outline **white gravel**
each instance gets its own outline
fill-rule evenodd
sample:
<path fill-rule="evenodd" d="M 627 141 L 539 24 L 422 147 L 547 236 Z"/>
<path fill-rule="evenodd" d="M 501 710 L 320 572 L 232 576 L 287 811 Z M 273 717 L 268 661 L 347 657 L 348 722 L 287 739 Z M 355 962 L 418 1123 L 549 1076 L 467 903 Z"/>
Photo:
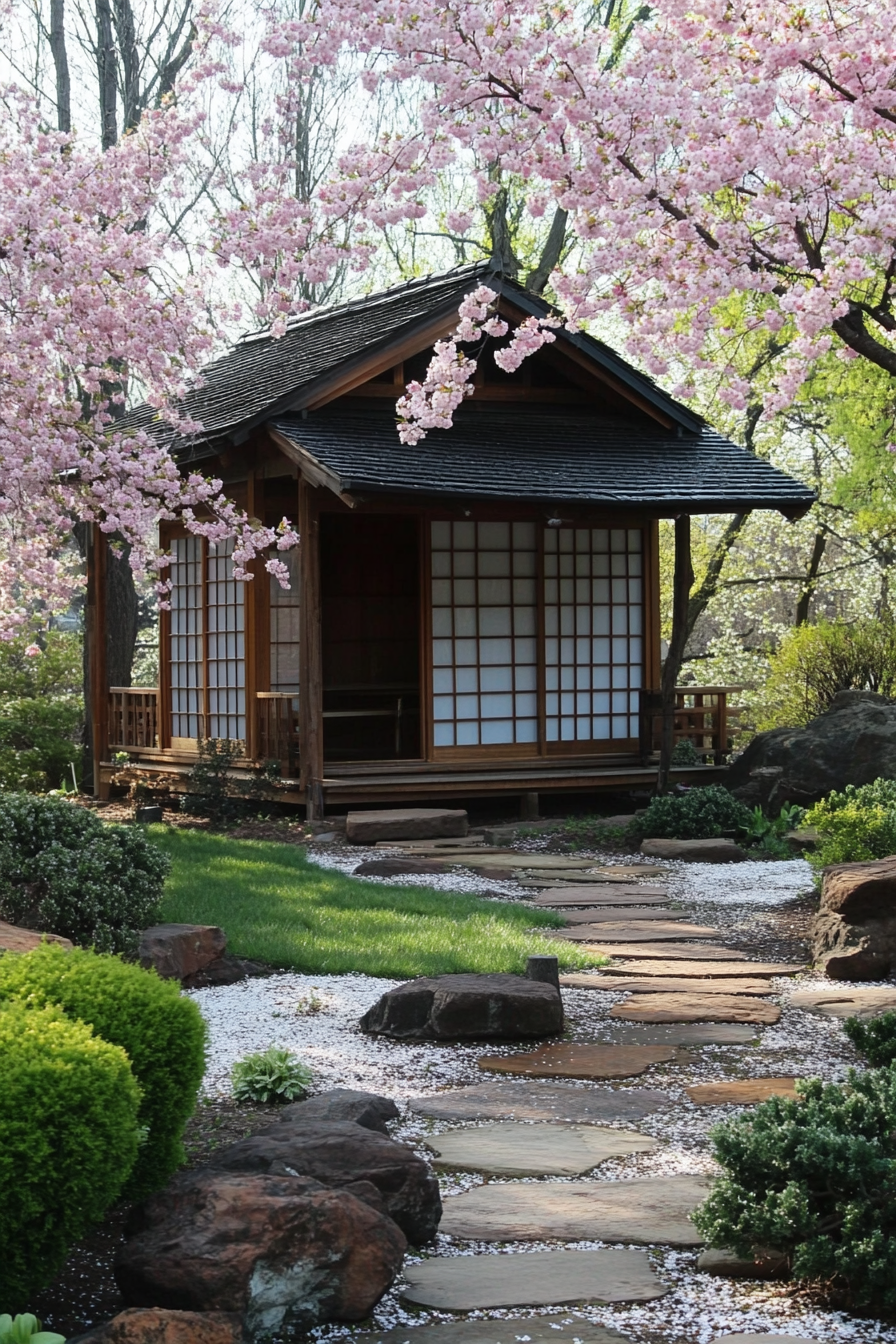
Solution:
<path fill-rule="evenodd" d="M 192 993 L 210 1026 L 210 1054 L 205 1086 L 208 1095 L 228 1095 L 230 1067 L 247 1054 L 276 1044 L 294 1051 L 315 1070 L 315 1092 L 334 1087 L 356 1087 L 390 1096 L 401 1106 L 408 1098 L 484 1081 L 476 1058 L 495 1051 L 494 1045 L 405 1044 L 367 1037 L 357 1030 L 358 1017 L 396 982 L 362 975 L 302 975 L 290 973 Z M 838 1021 L 788 1007 L 786 992 L 792 981 L 778 980 L 784 1011 L 778 1026 L 756 1030 L 762 1041 L 755 1045 L 694 1047 L 679 1063 L 656 1066 L 643 1075 L 613 1086 L 658 1088 L 669 1094 L 669 1104 L 637 1124 L 620 1120 L 619 1127 L 635 1127 L 662 1140 L 657 1151 L 606 1161 L 595 1174 L 601 1179 L 626 1180 L 641 1176 L 714 1171 L 707 1131 L 734 1111 L 731 1107 L 696 1107 L 685 1094 L 686 1085 L 719 1079 L 794 1074 L 840 1080 L 857 1058 Z M 896 1344 L 896 1328 L 804 1304 L 791 1286 L 720 1279 L 696 1272 L 696 1254 L 659 1247 L 649 1250 L 656 1273 L 672 1289 L 665 1298 L 645 1305 L 576 1308 L 572 1315 L 614 1327 L 635 1344 L 705 1344 L 728 1333 L 772 1331 L 838 1344 Z M 663 863 L 670 892 L 697 919 L 740 934 L 762 923 L 763 912 L 795 900 L 811 887 L 810 869 L 802 860 L 727 865 Z M 621 994 L 580 990 L 563 990 L 570 1036 L 577 1041 L 611 1039 L 614 1029 L 605 1014 Z M 453 874 L 374 880 L 522 899 L 531 893 L 516 883 Z M 441 1234 L 427 1255 L 520 1254 L 549 1248 L 594 1249 L 602 1243 L 509 1243 L 500 1245 L 455 1242 Z M 380 1303 L 366 1329 L 383 1330 L 454 1319 L 450 1314 L 406 1309 L 399 1303 L 400 1280 Z M 404 1108 L 393 1134 L 423 1151 L 426 1137 L 455 1126 L 413 1115 Z M 348 872 L 375 851 L 330 847 L 313 852 L 315 862 Z M 453 1174 L 441 1180 L 445 1198 L 481 1183 L 477 1174 Z M 312 1333 L 322 1340 L 346 1339 L 363 1328 L 329 1324 Z M 540 1313 L 521 1308 L 517 1311 L 476 1312 L 475 1317 L 509 1318 Z M 547 1308 L 542 1314 L 570 1317 L 570 1309 Z M 802 977 L 801 988 L 816 981 Z"/>

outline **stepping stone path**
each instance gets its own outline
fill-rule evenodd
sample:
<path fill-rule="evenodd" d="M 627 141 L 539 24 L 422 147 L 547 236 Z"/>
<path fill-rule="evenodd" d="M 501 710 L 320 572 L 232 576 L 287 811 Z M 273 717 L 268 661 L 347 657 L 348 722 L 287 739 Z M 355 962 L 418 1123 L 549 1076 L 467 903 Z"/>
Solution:
<path fill-rule="evenodd" d="M 436 1165 L 503 1175 L 540 1175 L 575 1176 L 590 1170 L 609 1158 L 656 1149 L 658 1141 L 633 1131 L 602 1128 L 594 1126 L 575 1126 L 551 1124 L 526 1125 L 508 1122 L 449 1132 L 426 1141 L 437 1155 Z"/>
<path fill-rule="evenodd" d="M 773 1096 L 780 1096 L 796 1100 L 795 1081 L 794 1077 L 779 1077 L 777 1078 L 762 1078 L 695 1085 L 686 1089 L 690 1099 L 699 1105 L 752 1105 L 766 1100 Z"/>
<path fill-rule="evenodd" d="M 716 929 L 706 926 L 679 924 L 671 921 L 667 923 L 642 922 L 628 919 L 624 921 L 606 921 L 599 924 L 585 925 L 553 932 L 551 936 L 572 941 L 591 942 L 595 941 L 628 943 L 641 941 L 670 940 L 689 938 L 708 940 L 719 938 L 721 934 Z"/>
<path fill-rule="evenodd" d="M 669 921 L 685 921 L 688 917 L 685 912 L 663 907 L 657 908 L 638 906 L 626 907 L 610 906 L 604 907 L 559 908 L 556 912 L 562 914 L 568 926 L 596 924 L 615 924 L 621 921 L 651 924 L 658 922 L 662 924 Z"/>
<path fill-rule="evenodd" d="M 657 993 L 737 994 L 759 996 L 770 995 L 774 992 L 770 981 L 765 979 L 712 979 L 677 977 L 645 977 L 629 979 L 621 976 L 602 976 L 575 973 L 561 976 L 561 986 L 614 992 Z"/>
<path fill-rule="evenodd" d="M 738 1024 L 641 1024 L 612 1022 L 612 1043 L 649 1044 L 665 1044 L 683 1046 L 718 1045 L 742 1045 L 755 1042 L 758 1033 L 751 1026 Z"/>
<path fill-rule="evenodd" d="M 627 1001 L 615 1004 L 609 1013 L 610 1017 L 629 1021 L 660 1022 L 717 1021 L 722 1022 L 739 1022 L 772 1025 L 781 1018 L 780 1006 L 746 995 L 675 993 L 633 994 Z"/>
<path fill-rule="evenodd" d="M 604 944 L 598 939 L 588 944 L 590 950 L 615 958 L 627 958 L 675 960 L 714 961 L 727 962 L 741 960 L 746 961 L 746 955 L 733 949 L 710 946 L 698 943 L 676 942 L 650 944 L 632 943 Z"/>
<path fill-rule="evenodd" d="M 655 1064 L 668 1062 L 676 1057 L 674 1048 L 654 1045 L 592 1045 L 561 1044 L 544 1047 L 524 1054 L 479 1057 L 478 1066 L 481 1070 L 535 1077 L 561 1077 L 600 1080 L 631 1077 L 642 1073 Z"/>
<path fill-rule="evenodd" d="M 549 893 L 529 898 L 534 906 L 554 908 L 599 906 L 662 905 L 669 903 L 668 895 L 663 888 L 646 886 L 639 887 L 626 883 L 613 884 L 607 883 L 577 888 L 557 888 Z"/>
<path fill-rule="evenodd" d="M 662 949 L 663 958 L 641 960 L 644 949 L 638 948 L 639 956 L 615 961 L 602 968 L 602 974 L 612 976 L 687 977 L 710 977 L 714 978 L 788 976 L 797 974 L 805 969 L 804 965 L 742 961 L 714 962 L 710 959 L 703 961 L 688 960 L 668 957 L 668 948 Z M 614 958 L 619 956 L 618 948 L 613 950 Z"/>
<path fill-rule="evenodd" d="M 896 987 L 890 988 L 865 988 L 842 990 L 801 990 L 790 993 L 788 999 L 790 1006 L 838 1018 L 856 1016 L 862 1018 L 873 1018 L 885 1012 L 896 1009 Z"/>
<path fill-rule="evenodd" d="M 572 1344 L 627 1344 L 626 1337 L 613 1329 L 596 1324 L 584 1318 L 552 1315 L 526 1318 L 473 1319 L 412 1327 L 400 1327 L 378 1332 L 365 1332 L 351 1336 L 353 1344 L 518 1344 L 522 1339 L 534 1344 L 559 1344 L 560 1340 Z"/>
<path fill-rule="evenodd" d="M 670 1102 L 669 1095 L 656 1090 L 640 1089 L 617 1090 L 596 1088 L 586 1089 L 563 1083 L 547 1084 L 535 1082 L 501 1081 L 447 1091 L 433 1096 L 410 1099 L 410 1111 L 432 1118 L 449 1121 L 479 1120 L 562 1121 L 585 1123 L 640 1120 Z"/>
<path fill-rule="evenodd" d="M 802 1336 L 796 1336 L 788 1334 L 746 1333 L 718 1336 L 711 1344 L 821 1344 L 817 1339 Z"/>
<path fill-rule="evenodd" d="M 444 1200 L 440 1233 L 461 1239 L 481 1241 L 503 1241 L 556 1239 L 695 1246 L 703 1242 L 688 1215 L 706 1198 L 711 1180 L 701 1176 L 671 1176 L 619 1181 L 540 1182 L 521 1184 L 489 1183 Z"/>
<path fill-rule="evenodd" d="M 589 1303 L 640 1302 L 658 1299 L 670 1291 L 655 1276 L 644 1252 L 620 1250 L 574 1251 L 561 1250 L 513 1255 L 487 1255 L 435 1258 L 405 1268 L 407 1286 L 401 1292 L 405 1301 L 435 1310 L 459 1312 L 514 1307 Z M 575 1334 L 587 1344 L 587 1336 Z"/>

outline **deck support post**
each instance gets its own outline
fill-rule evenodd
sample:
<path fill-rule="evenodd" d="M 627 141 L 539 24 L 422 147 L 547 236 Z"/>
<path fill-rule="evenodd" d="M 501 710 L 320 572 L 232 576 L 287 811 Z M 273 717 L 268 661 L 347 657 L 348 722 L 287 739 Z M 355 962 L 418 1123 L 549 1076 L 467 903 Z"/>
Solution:
<path fill-rule="evenodd" d="M 674 729 L 676 702 L 676 690 L 688 635 L 688 607 L 693 578 L 691 547 L 690 515 L 679 515 L 674 521 L 674 562 L 672 631 L 667 655 L 663 665 L 661 685 L 662 701 L 662 739 L 656 791 L 659 796 L 668 791 L 674 745 Z"/>
<path fill-rule="evenodd" d="M 319 519 L 317 504 L 317 490 L 303 478 L 299 481 L 299 518 L 301 573 L 300 685 L 299 704 L 300 744 L 300 782 L 306 798 L 306 817 L 308 821 L 320 820 L 324 816 L 322 715 L 323 707 L 321 638 Z"/>
<path fill-rule="evenodd" d="M 536 821 L 539 817 L 539 793 L 532 791 L 524 793 L 521 797 L 520 812 L 520 819 L 524 821 Z"/>

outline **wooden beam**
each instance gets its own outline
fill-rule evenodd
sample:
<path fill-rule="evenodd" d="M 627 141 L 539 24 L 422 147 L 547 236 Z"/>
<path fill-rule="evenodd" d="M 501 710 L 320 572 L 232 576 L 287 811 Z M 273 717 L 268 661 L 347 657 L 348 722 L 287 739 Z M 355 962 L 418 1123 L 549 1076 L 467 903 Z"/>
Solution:
<path fill-rule="evenodd" d="M 322 464 L 305 449 L 272 427 L 269 427 L 270 436 L 289 460 L 297 465 L 305 479 L 313 486 L 327 488 L 350 508 L 356 507 L 357 500 L 342 489 L 342 482 L 338 475 Z"/>
<path fill-rule="evenodd" d="M 319 510 L 316 488 L 303 478 L 299 484 L 299 522 L 301 567 L 300 676 L 299 714 L 300 728 L 300 780 L 305 794 L 307 820 L 319 820 L 323 814 L 323 696 L 321 628 Z"/>
<path fill-rule="evenodd" d="M 335 370 L 329 378 L 318 382 L 315 399 L 307 403 L 306 409 L 315 410 L 344 395 L 360 384 L 390 369 L 451 334 L 456 328 L 459 320 L 456 304 L 450 311 L 421 326 L 403 340 L 376 354 L 366 357 L 361 362 L 351 361 L 349 367 Z"/>

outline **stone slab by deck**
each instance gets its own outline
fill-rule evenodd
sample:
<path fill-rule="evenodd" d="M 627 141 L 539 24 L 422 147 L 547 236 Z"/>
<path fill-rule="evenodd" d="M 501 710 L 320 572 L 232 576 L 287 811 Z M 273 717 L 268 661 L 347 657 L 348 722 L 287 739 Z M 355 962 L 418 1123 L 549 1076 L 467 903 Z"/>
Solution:
<path fill-rule="evenodd" d="M 346 836 L 350 843 L 371 843 L 381 840 L 428 839 L 444 836 L 466 836 L 468 829 L 468 813 L 462 809 L 405 808 L 395 809 L 348 812 L 346 823 Z"/>
<path fill-rule="evenodd" d="M 533 905 L 553 908 L 603 906 L 613 907 L 662 905 L 668 903 L 669 897 L 666 889 L 655 886 L 639 886 L 621 882 L 617 884 L 607 883 L 597 883 L 575 887 L 556 887 L 547 892 L 528 898 Z"/>
<path fill-rule="evenodd" d="M 753 1105 L 766 1100 L 773 1096 L 778 1096 L 795 1099 L 797 1095 L 795 1088 L 796 1079 L 788 1076 L 726 1081 L 690 1086 L 686 1090 L 690 1099 L 699 1105 Z"/>
<path fill-rule="evenodd" d="M 670 1102 L 668 1094 L 652 1089 L 581 1088 L 571 1084 L 508 1080 L 494 1081 L 424 1097 L 410 1098 L 409 1105 L 412 1111 L 432 1118 L 450 1121 L 479 1120 L 561 1121 L 598 1124 L 602 1122 L 640 1120 Z"/>
<path fill-rule="evenodd" d="M 664 859 L 673 859 L 688 862 L 711 862 L 715 863 L 742 862 L 748 858 L 747 853 L 733 841 L 728 839 L 697 839 L 685 840 L 656 838 L 643 841 L 639 851 L 646 856 Z"/>
<path fill-rule="evenodd" d="M 712 927 L 669 922 L 626 920 L 607 921 L 591 924 L 585 924 L 553 932 L 551 936 L 571 941 L 584 942 L 608 942 L 621 943 L 667 941 L 686 939 L 712 940 L 722 937 L 720 931 Z"/>
<path fill-rule="evenodd" d="M 672 958 L 641 959 L 639 956 L 617 960 L 602 968 L 604 974 L 614 976 L 626 976 L 723 978 L 730 977 L 745 978 L 795 975 L 805 970 L 805 966 L 796 964 L 754 962 L 745 960 L 716 962 L 710 959 L 701 961 Z"/>
<path fill-rule="evenodd" d="M 434 1165 L 504 1175 L 540 1175 L 573 1176 L 583 1174 L 610 1158 L 654 1150 L 658 1145 L 658 1140 L 627 1130 L 555 1124 L 525 1124 L 506 1122 L 453 1131 L 425 1140 L 436 1156 Z"/>
<path fill-rule="evenodd" d="M 844 990 L 801 990 L 790 993 L 788 999 L 790 1006 L 838 1018 L 852 1017 L 871 1018 L 896 1008 L 896 988 L 861 988 Z"/>
<path fill-rule="evenodd" d="M 638 942 L 606 943 L 596 937 L 587 947 L 594 951 L 614 958 L 659 959 L 668 961 L 679 960 L 727 962 L 745 960 L 747 955 L 734 949 L 701 943 L 674 942 L 642 943 Z"/>
<path fill-rule="evenodd" d="M 489 1310 L 505 1307 L 542 1306 L 592 1302 L 601 1303 L 650 1301 L 663 1296 L 669 1291 L 654 1274 L 644 1252 L 619 1250 L 560 1251 L 509 1255 L 489 1255 L 436 1257 L 405 1268 L 407 1285 L 402 1291 L 403 1300 L 436 1310 L 451 1311 Z"/>
<path fill-rule="evenodd" d="M 610 1017 L 628 1021 L 655 1022 L 694 1022 L 704 1021 L 752 1023 L 759 1025 L 772 1025 L 780 1019 L 781 1011 L 779 1006 L 759 998 L 743 995 L 689 994 L 635 994 L 625 1001 L 614 1005 L 610 1012 Z"/>
<path fill-rule="evenodd" d="M 558 1239 L 691 1246 L 703 1243 L 688 1215 L 704 1200 L 712 1182 L 704 1176 L 672 1176 L 619 1181 L 588 1181 L 520 1183 L 490 1183 L 444 1200 L 440 1232 L 463 1240 L 500 1241 Z"/>
<path fill-rule="evenodd" d="M 556 907 L 556 913 L 562 914 L 568 927 L 596 925 L 602 930 L 605 925 L 614 926 L 623 921 L 628 928 L 635 924 L 642 928 L 658 924 L 662 926 L 671 921 L 685 921 L 689 918 L 687 912 L 676 910 L 660 905 L 656 907 L 634 906 L 620 907 L 616 906 L 598 907 Z"/>
<path fill-rule="evenodd" d="M 531 1344 L 558 1344 L 561 1340 L 573 1344 L 627 1344 L 627 1338 L 614 1329 L 596 1324 L 581 1316 L 549 1316 L 473 1319 L 358 1333 L 351 1336 L 352 1344 L 517 1344 L 524 1340 Z"/>
<path fill-rule="evenodd" d="M 477 1062 L 480 1070 L 532 1077 L 563 1077 L 587 1080 L 603 1080 L 636 1076 L 655 1064 L 668 1062 L 675 1058 L 675 1050 L 670 1047 L 651 1045 L 628 1046 L 624 1045 L 558 1044 L 544 1047 L 531 1052 L 502 1056 L 482 1056 Z"/>
<path fill-rule="evenodd" d="M 632 977 L 600 975 L 583 973 L 571 973 L 560 977 L 561 987 L 587 989 L 607 992 L 733 994 L 760 996 L 770 995 L 774 992 L 769 979 L 755 979 L 679 977 Z"/>

